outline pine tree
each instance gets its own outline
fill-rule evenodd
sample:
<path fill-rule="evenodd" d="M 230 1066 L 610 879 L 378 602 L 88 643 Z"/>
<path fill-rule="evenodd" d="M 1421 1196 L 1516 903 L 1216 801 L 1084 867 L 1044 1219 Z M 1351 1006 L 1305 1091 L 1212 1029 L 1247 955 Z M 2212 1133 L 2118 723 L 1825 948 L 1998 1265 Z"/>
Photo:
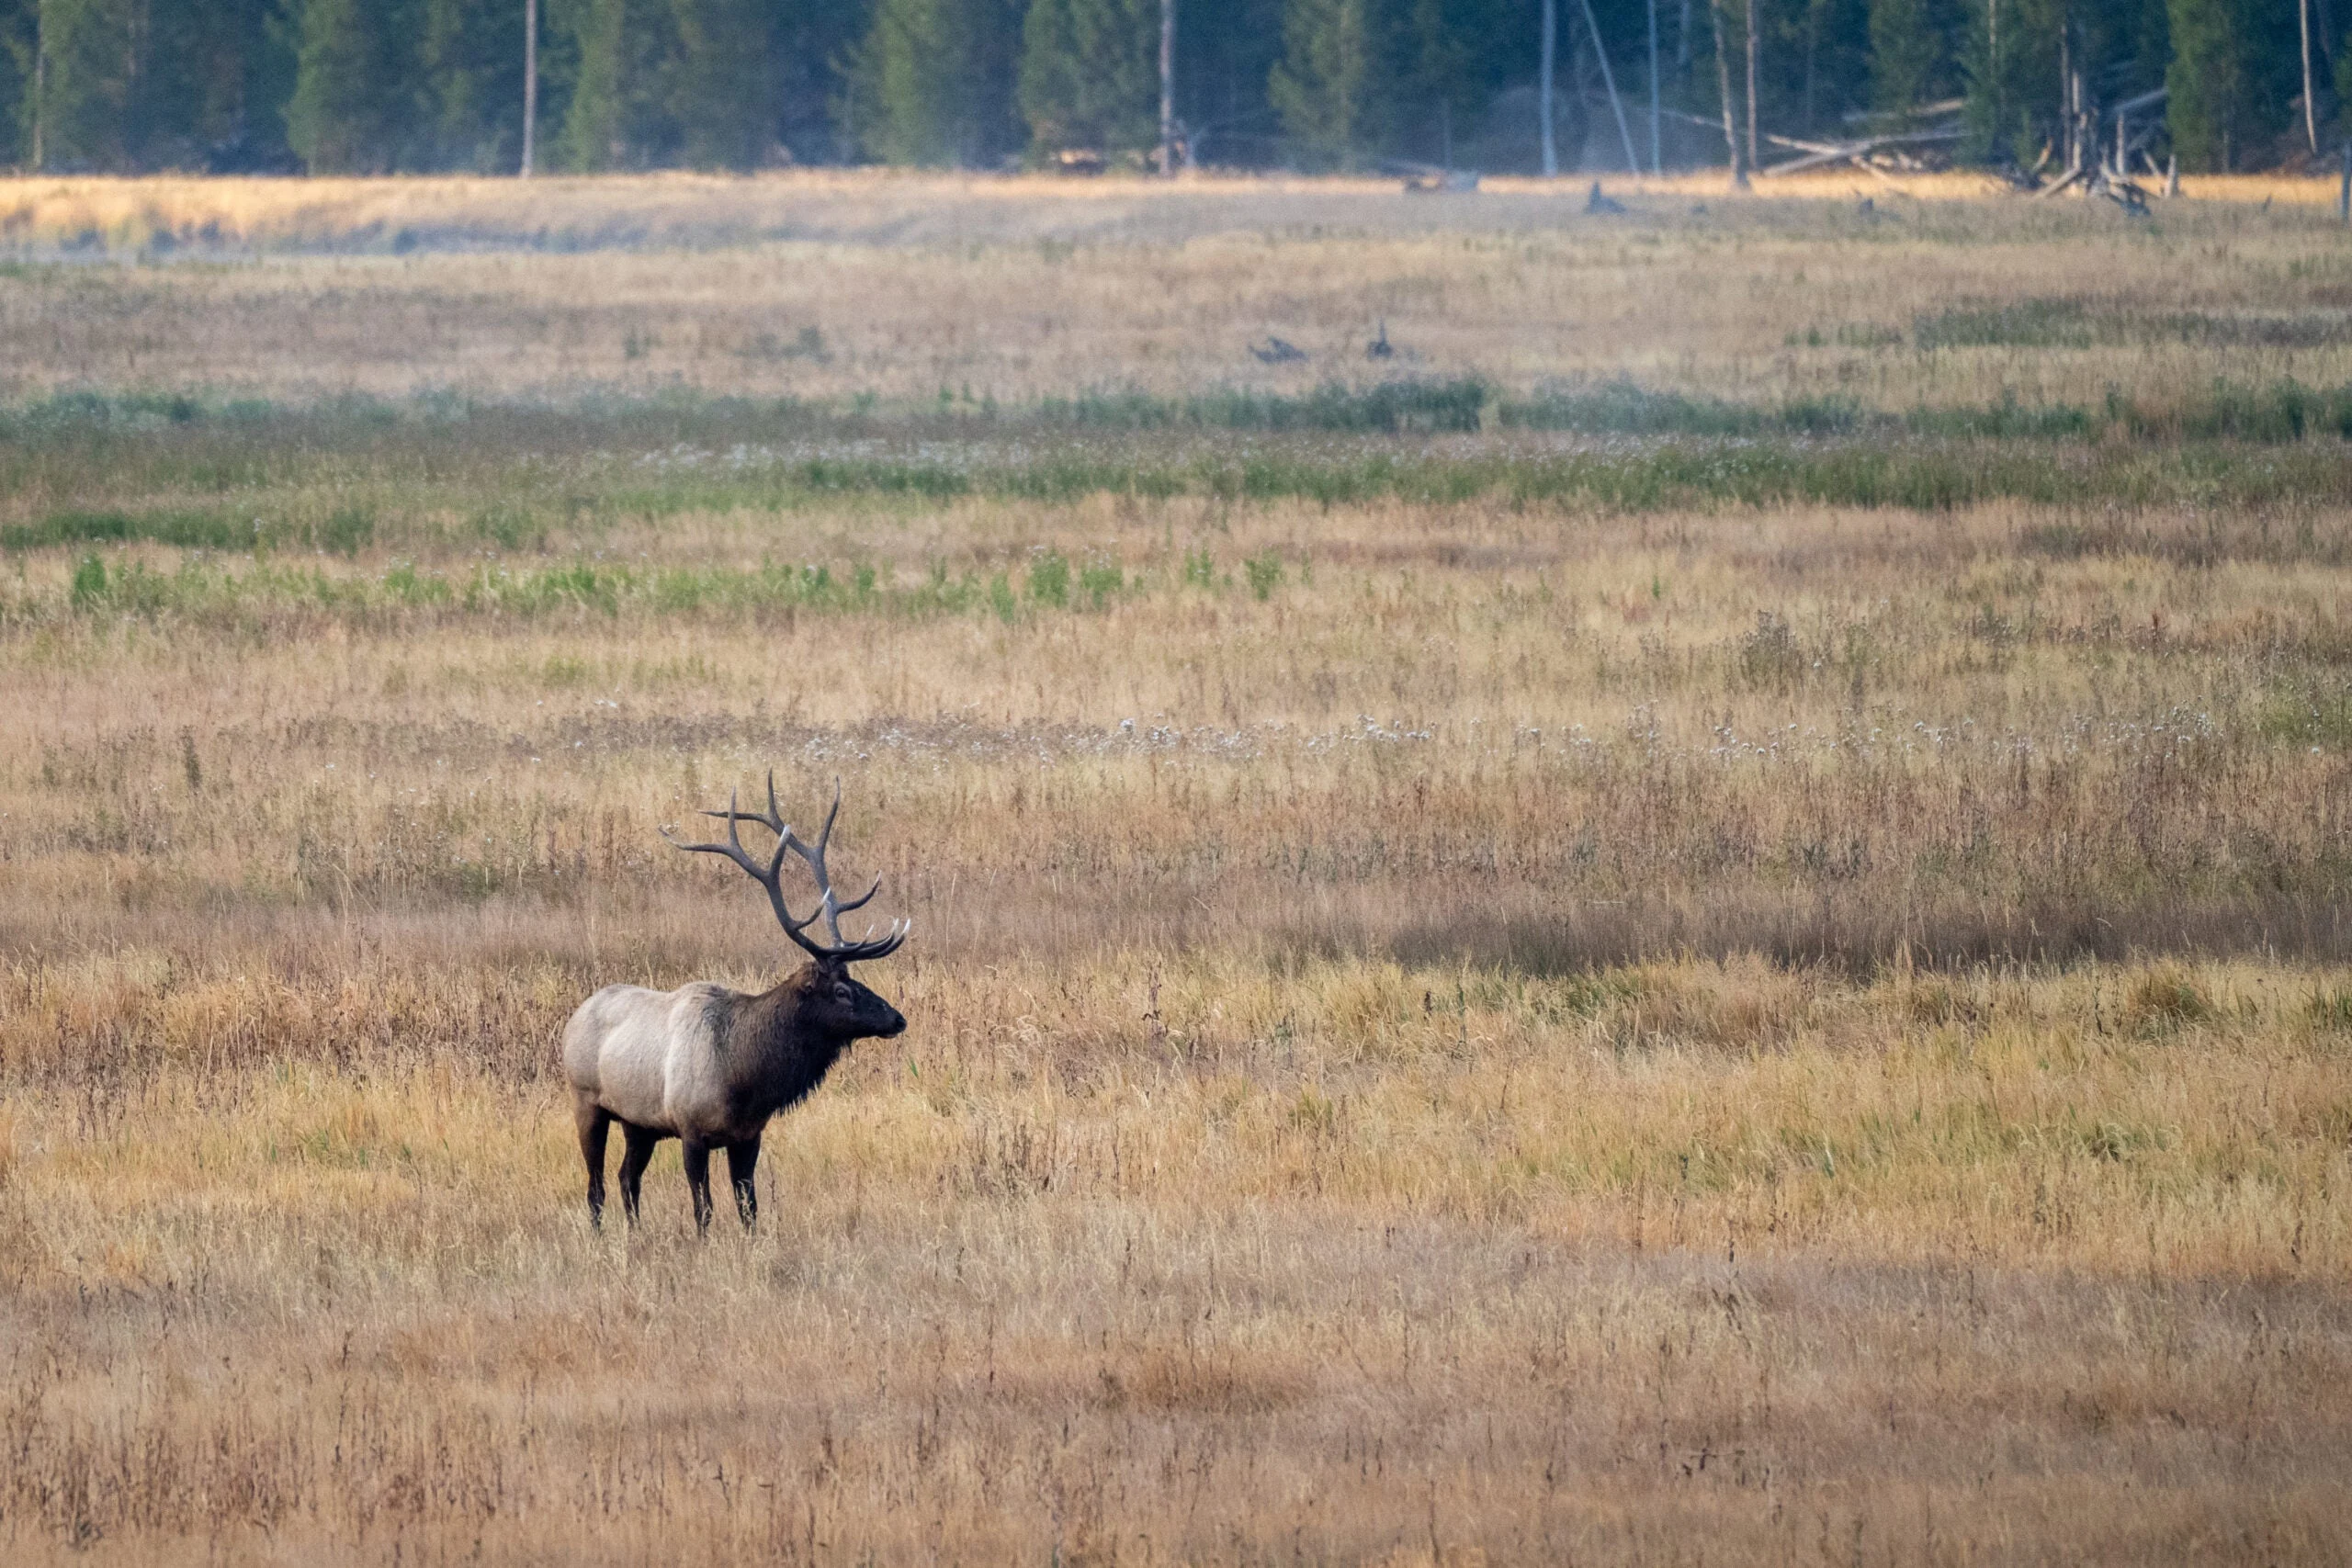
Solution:
<path fill-rule="evenodd" d="M 1462 26 L 1462 19 L 1444 0 L 1412 0 L 1405 22 L 1407 68 L 1404 79 L 1408 92 L 1428 122 L 1420 128 L 1421 153 L 1431 161 L 1451 164 L 1457 124 L 1465 134 L 1476 121 L 1478 84 L 1473 73 L 1473 29 Z"/>
<path fill-rule="evenodd" d="M 1902 119 L 1918 106 L 1932 100 L 1947 77 L 1947 41 L 1941 33 L 1929 0 L 1871 0 L 1869 10 L 1871 106 L 1892 119 Z"/>
<path fill-rule="evenodd" d="M 266 0 L 17 0 L 16 6 L 0 6 L 0 29 L 14 8 L 18 31 L 0 72 L 19 85 L 15 119 L 26 153 L 37 117 L 49 166 L 130 172 L 273 162 L 281 146 L 277 110 L 289 74 L 274 64 L 277 51 L 266 27 Z M 36 77 L 43 88 L 38 107 L 30 99 Z M 35 72 L 35 45 L 44 57 Z M 256 107 L 256 89 L 268 100 Z"/>
<path fill-rule="evenodd" d="M 1279 125 L 1265 96 L 1271 71 L 1281 57 L 1283 0 L 1218 0 L 1214 15 L 1191 7 L 1189 1 L 1177 32 L 1176 85 L 1178 116 L 1185 124 L 1194 157 L 1203 160 L 1240 162 L 1267 158 L 1277 149 Z"/>
<path fill-rule="evenodd" d="M 1020 106 L 1036 147 L 1048 151 L 1081 147 L 1109 152 L 1137 151 L 1157 144 L 1159 0 L 1032 0 L 1024 23 L 1018 90 Z"/>
<path fill-rule="evenodd" d="M 438 167 L 503 173 L 513 171 L 520 155 L 525 9 L 519 0 L 425 0 L 421 52 L 426 100 L 424 110 L 430 161 Z"/>
<path fill-rule="evenodd" d="M 2299 68 L 2299 47 L 2281 35 L 2293 28 L 2293 13 L 2254 0 L 2169 0 L 2168 20 L 2173 53 L 2167 75 L 2167 118 L 2174 148 L 2184 168 L 2225 171 L 2245 164 L 2283 125 Z"/>
<path fill-rule="evenodd" d="M 1328 166 L 1351 167 L 1371 138 L 1377 46 L 1372 0 L 1289 0 L 1283 25 L 1284 56 L 1269 75 L 1268 96 L 1288 136 L 1311 161 Z"/>
<path fill-rule="evenodd" d="M 747 169 L 763 163 L 775 141 L 769 17 L 760 0 L 674 0 L 675 51 L 665 75 L 665 94 L 671 117 L 678 128 L 680 154 L 684 161 L 697 167 Z"/>
<path fill-rule="evenodd" d="M 864 156 L 922 164 L 992 164 L 1026 144 L 1125 152 L 1155 140 L 1157 0 L 541 0 L 540 139 L 549 167 L 754 166 L 783 146 L 802 161 Z M 512 168 L 520 142 L 521 0 L 0 0 L 0 165 L 29 160 L 36 124 L 51 169 L 282 169 L 295 146 L 312 169 Z M 2173 142 L 2187 167 L 2253 166 L 2277 155 L 2301 76 L 2296 0 L 1756 0 L 1765 127 L 1825 128 L 1867 102 L 1894 116 L 1964 89 L 1968 157 L 2027 161 L 2058 128 L 2057 39 L 2098 104 L 2169 85 Z M 1382 148 L 1471 164 L 1515 156 L 1531 64 L 1533 0 L 1185 0 L 1177 39 L 1177 114 L 1204 158 L 1346 166 Z M 1659 5 L 1668 102 L 1702 115 L 1715 103 L 1708 0 Z M 1590 0 L 1595 23 L 1634 104 L 1646 96 L 1647 0 Z M 1584 0 L 1560 0 L 1563 66 L 1570 94 L 1596 89 Z M 2339 54 L 2341 96 L 2352 96 L 2352 50 L 2327 3 L 2316 10 L 2318 44 Z M 1725 0 L 1736 36 L 1748 6 Z"/>
<path fill-rule="evenodd" d="M 306 0 L 301 10 L 296 78 L 285 116 L 289 143 L 312 173 L 379 174 L 403 166 L 413 152 L 419 95 L 414 76 L 416 17 L 406 0 Z"/>
<path fill-rule="evenodd" d="M 131 138 L 129 133 L 136 74 L 133 7 L 127 0 L 40 0 L 37 6 L 40 54 L 35 113 L 40 122 L 44 167 L 53 170 L 122 170 L 130 166 Z"/>
<path fill-rule="evenodd" d="M 857 148 L 839 121 L 844 69 L 871 27 L 872 0 L 779 0 L 774 19 L 771 77 L 778 136 L 788 156 L 800 163 L 848 162 L 855 158 Z"/>
<path fill-rule="evenodd" d="M 287 172 L 294 166 L 282 118 L 296 78 L 296 51 L 278 0 L 147 0 L 153 23 L 148 132 L 141 157 L 147 166 L 206 168 L 217 173 Z"/>
<path fill-rule="evenodd" d="M 2041 0 L 2041 4 L 2064 23 L 2070 41 L 2071 62 L 2082 67 L 2096 96 L 2105 101 L 2113 101 L 2163 86 L 2170 55 L 2166 22 L 2167 0 L 2111 0 L 2097 5 L 2086 0 Z M 2284 6 L 2290 43 L 2293 42 L 2294 0 L 2278 0 Z M 2054 91 L 2056 68 L 2053 62 L 2051 74 Z M 2054 36 L 2058 22 L 2049 23 Z"/>
<path fill-rule="evenodd" d="M 2352 28 L 2346 28 L 2342 34 L 2333 69 L 2332 78 L 2335 101 L 2338 107 L 2336 130 L 2340 133 L 2332 139 L 2340 144 L 2347 133 L 2352 133 L 2352 116 L 2346 113 L 2347 107 L 2352 107 Z"/>
<path fill-rule="evenodd" d="M 1803 0 L 1790 26 L 1786 51 L 1798 64 L 1785 108 L 1786 122 L 1809 137 L 1835 125 L 1845 110 L 1864 106 L 1868 98 L 1869 71 L 1868 8 L 1865 0 Z"/>
<path fill-rule="evenodd" d="M 1963 156 L 1983 161 L 2031 164 L 2040 145 L 2054 137 L 2059 113 L 2059 39 L 2065 14 L 2057 0 L 1977 0 L 1961 51 L 1965 87 Z"/>
<path fill-rule="evenodd" d="M 128 172 L 164 169 L 282 169 L 287 165 L 281 111 L 292 83 L 292 56 L 273 19 L 273 0 L 0 0 L 0 161 L 30 157 L 37 125 L 47 166 Z"/>
<path fill-rule="evenodd" d="M 29 161 L 34 55 L 39 37 L 38 0 L 0 0 L 0 166 L 21 166 Z"/>
<path fill-rule="evenodd" d="M 865 152 L 885 163 L 927 166 L 983 166 L 1019 148 L 1023 134 L 1014 110 L 1018 23 L 1011 0 L 877 0 L 870 31 L 854 58 L 842 115 Z"/>
<path fill-rule="evenodd" d="M 584 0 L 573 23 L 579 62 L 558 142 L 562 163 L 582 171 L 651 166 L 669 161 L 680 140 L 665 92 L 664 65 L 675 53 L 673 15 L 668 0 Z"/>

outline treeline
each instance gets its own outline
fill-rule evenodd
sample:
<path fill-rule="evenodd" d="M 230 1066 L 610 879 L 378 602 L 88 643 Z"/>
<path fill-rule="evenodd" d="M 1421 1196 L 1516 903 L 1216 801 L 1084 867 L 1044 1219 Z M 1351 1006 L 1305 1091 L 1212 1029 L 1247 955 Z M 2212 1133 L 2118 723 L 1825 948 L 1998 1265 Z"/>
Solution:
<path fill-rule="evenodd" d="M 2269 165 L 2339 140 L 2339 105 L 2352 96 L 2352 0 L 1175 0 L 1173 110 L 1183 156 L 1199 164 L 1321 169 L 1408 162 L 1501 171 L 1539 167 L 1541 42 L 1552 10 L 1554 137 L 1561 167 L 1623 168 L 1626 152 L 1672 166 L 1723 161 L 1725 125 L 1804 141 L 1904 122 L 1931 106 L 1959 104 L 1964 161 L 2031 164 L 2088 115 L 2167 89 L 2151 152 L 2192 170 Z M 991 168 L 1073 155 L 1143 164 L 1160 145 L 1160 0 L 535 0 L 537 167 L 571 171 L 863 163 Z M 0 165 L 55 172 L 512 172 L 524 152 L 526 0 L 0 0 Z"/>

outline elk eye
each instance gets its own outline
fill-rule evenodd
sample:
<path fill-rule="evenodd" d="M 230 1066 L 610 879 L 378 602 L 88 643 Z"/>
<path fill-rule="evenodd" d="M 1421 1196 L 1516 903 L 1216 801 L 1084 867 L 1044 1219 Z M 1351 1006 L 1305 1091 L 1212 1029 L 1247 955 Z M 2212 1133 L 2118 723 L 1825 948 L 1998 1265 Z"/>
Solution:
<path fill-rule="evenodd" d="M 847 985 L 837 985 L 834 989 L 837 1000 L 846 1001 L 850 1000 L 853 993 Z"/>

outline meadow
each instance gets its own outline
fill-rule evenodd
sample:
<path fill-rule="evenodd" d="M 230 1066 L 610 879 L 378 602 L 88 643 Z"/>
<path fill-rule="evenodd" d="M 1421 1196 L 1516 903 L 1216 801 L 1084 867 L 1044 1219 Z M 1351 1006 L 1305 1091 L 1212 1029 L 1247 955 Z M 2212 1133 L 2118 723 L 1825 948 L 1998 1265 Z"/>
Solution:
<path fill-rule="evenodd" d="M 1369 183 L 1152 186 L 808 177 L 560 183 L 26 182 L 1 187 L 0 851 L 0 1550 L 13 1562 L 2339 1562 L 2352 1532 L 2352 263 L 2316 187 L 2199 186 L 2144 219 L 1947 183 L 1724 199 L 1718 182 L 1626 186 L 1625 214 L 1586 216 L 1578 187 L 1413 198 Z M 602 983 L 767 982 L 789 951 L 745 878 L 660 839 L 771 770 L 796 819 L 843 788 L 839 855 L 915 933 L 865 977 L 909 1015 L 770 1133 L 760 1230 L 694 1235 L 674 1145 L 655 1160 L 641 1228 L 591 1230 L 554 1043 L 571 1007 Z"/>

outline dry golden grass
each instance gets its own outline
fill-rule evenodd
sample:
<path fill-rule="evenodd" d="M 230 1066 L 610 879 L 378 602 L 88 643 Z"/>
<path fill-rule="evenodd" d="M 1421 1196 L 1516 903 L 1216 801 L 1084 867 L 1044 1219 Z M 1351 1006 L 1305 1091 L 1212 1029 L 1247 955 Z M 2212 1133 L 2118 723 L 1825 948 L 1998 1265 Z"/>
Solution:
<path fill-rule="evenodd" d="M 679 173 L 517 180 L 468 176 L 316 179 L 48 176 L 0 179 L 0 240 L 17 246 L 74 245 L 136 251 L 153 243 L 296 248 L 392 240 L 405 229 L 414 243 L 490 237 L 562 243 L 692 241 L 814 223 L 852 231 L 911 227 L 935 233 L 978 223 L 1033 236 L 1069 224 L 1165 227 L 1144 237 L 1168 239 L 1204 225 L 1322 221 L 1338 213 L 1384 226 L 1427 222 L 1434 210 L 1464 226 L 1492 226 L 1491 201 L 1464 215 L 1460 200 L 1399 202 L 1395 178 L 1187 175 L 1167 184 L 1149 178 L 929 174 L 880 170 L 811 170 L 743 177 Z M 1750 203 L 1894 194 L 1914 200 L 1975 203 L 2007 195 L 2000 182 L 1974 173 L 1892 175 L 1844 168 L 1758 180 L 1747 194 L 1730 193 L 1722 170 L 1658 177 L 1600 176 L 1611 193 Z M 2333 176 L 2191 175 L 2183 179 L 2183 197 L 2197 203 L 2326 205 L 2336 196 Z M 1590 175 L 1557 179 L 1487 176 L 1481 196 L 1541 198 L 1551 214 L 1586 196 Z M 1505 206 L 1521 222 L 1532 209 Z"/>
<path fill-rule="evenodd" d="M 1416 990 L 1443 976 L 1110 959 L 1084 965 L 902 965 L 891 987 L 921 1021 L 906 1050 L 866 1051 L 774 1142 L 771 1214 L 760 1237 L 691 1241 L 673 1157 L 656 1165 L 645 1234 L 595 1238 L 570 1201 L 577 1173 L 548 1086 L 482 1067 L 470 1031 L 554 1022 L 564 985 L 440 969 L 411 1037 L 340 1065 L 156 1066 L 103 1089 L 14 1096 L 7 1272 L 12 1463 L 0 1492 L 15 1560 L 172 1558 L 202 1540 L 236 1560 L 467 1553 L 504 1560 L 636 1561 L 727 1550 L 792 1559 L 1235 1559 L 1282 1551 L 1385 1560 L 1846 1556 L 2130 1562 L 2189 1554 L 2319 1562 L 2341 1551 L 2346 1426 L 2343 1053 L 2262 970 L 2188 973 L 2226 1021 L 2123 1021 L 2143 976 L 1847 987 L 1738 965 L 1623 972 L 1588 1020 L 1560 987 L 1476 987 L 1466 1010 L 1423 1016 Z M 195 1033 L 271 1014 L 334 1032 L 339 998 L 220 984 L 187 999 Z M 160 961 L 131 956 L 12 985 L 153 987 Z M 362 961 L 340 1006 L 372 1011 L 403 978 Z"/>
<path fill-rule="evenodd" d="M 2352 946 L 2345 931 L 2352 520 L 2330 506 L 1993 505 L 1957 513 L 1092 496 L 1065 502 L 870 493 L 704 503 L 662 491 L 737 462 L 693 423 L 615 452 L 429 422 L 369 440 L 261 418 L 243 436 L 95 435 L 62 413 L 0 437 L 9 525 L 85 506 L 373 518 L 345 557 L 76 546 L 13 551 L 0 583 L 0 1546 L 7 1561 L 989 1562 L 2340 1562 L 2352 1541 Z M 660 321 L 659 375 L 724 391 L 782 385 L 718 345 L 750 299 L 857 297 L 879 325 L 825 325 L 834 391 L 929 392 L 940 321 L 1005 399 L 1114 378 L 1188 392 L 1241 378 L 1181 331 L 1269 331 L 1252 244 L 1340 331 L 1346 280 L 1432 278 L 1419 330 L 1460 345 L 1438 368 L 1597 375 L 1654 329 L 1674 385 L 1773 397 L 1811 384 L 1784 332 L 2156 276 L 2154 243 L 2105 244 L 2080 213 L 2051 220 L 2049 272 L 2003 272 L 2029 237 L 1908 242 L 1875 285 L 1846 214 L 1759 210 L 1752 231 L 1658 236 L 1652 272 L 1610 270 L 1633 235 L 1302 235 L 1080 248 L 832 245 L 653 254 L 286 259 L 232 268 L 34 269 L 6 282 L 17 388 L 147 380 L 84 350 L 138 338 L 158 385 L 429 387 L 478 350 L 483 388 L 571 393 L 605 374 L 544 348 L 531 310 Z M 782 944 L 742 881 L 655 836 L 771 764 L 800 809 L 844 779 L 843 848 L 917 930 L 869 978 L 910 1017 L 773 1130 L 761 1233 L 694 1240 L 674 1151 L 656 1161 L 640 1232 L 591 1232 L 552 1048 L 566 1012 L 599 983 L 772 976 Z M 1947 350 L 1883 370 L 1890 405 L 1975 400 L 2004 373 L 2074 355 L 2150 399 L 2240 349 Z M 2322 237 L 2286 227 L 2183 246 L 2165 299 L 2212 312 L 2296 310 Z M 1636 283 L 1770 255 L 1748 304 L 1683 326 Z M 1623 335 L 1541 359 L 1510 323 L 1614 288 Z M 1071 343 L 1040 349 L 1023 324 L 1045 278 Z M 1841 278 L 1834 304 L 1779 286 Z"/>
<path fill-rule="evenodd" d="M 1168 392 L 1230 385 L 1296 390 L 1333 379 L 1482 375 L 1506 387 L 1630 378 L 1650 388 L 1752 400 L 1832 396 L 1897 412 L 1917 404 L 2098 403 L 2116 386 L 2158 400 L 2215 379 L 2352 383 L 2352 271 L 2336 228 L 2303 201 L 2192 200 L 2136 223 L 2105 202 L 1876 198 L 1869 215 L 1843 189 L 1735 200 L 1670 186 L 1623 218 L 1585 218 L 1576 193 L 1519 186 L 1470 197 L 1411 197 L 1363 182 L 1067 182 L 813 175 L 737 180 L 677 175 L 607 181 L 25 182 L 0 191 L 0 228 L 39 254 L 44 238 L 220 231 L 272 252 L 221 266 L 28 265 L 0 289 L 0 397 L 96 385 L 299 398 L 349 391 L 573 398 L 586 389 L 929 400 L 944 389 L 1014 405 L 1106 385 Z M 2060 338 L 1906 351 L 1922 319 L 2023 300 L 2140 314 L 2140 326 L 2078 344 Z M 1307 362 L 1266 367 L 1247 352 L 1272 333 L 1309 351 Z M 1401 358 L 1367 363 L 1363 347 L 1384 320 Z M 288 255 L 345 245 L 406 254 Z M 2215 318 L 2249 329 L 2217 342 Z"/>

